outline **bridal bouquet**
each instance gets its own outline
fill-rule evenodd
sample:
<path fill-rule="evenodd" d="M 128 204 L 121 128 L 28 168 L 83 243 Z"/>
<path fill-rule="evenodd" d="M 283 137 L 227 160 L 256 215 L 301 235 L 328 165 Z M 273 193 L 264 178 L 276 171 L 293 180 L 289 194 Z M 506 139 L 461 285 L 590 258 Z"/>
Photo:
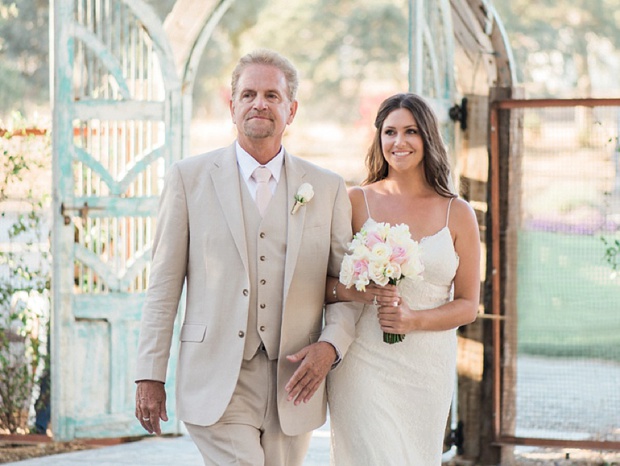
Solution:
<path fill-rule="evenodd" d="M 366 287 L 371 281 L 378 285 L 383 286 L 389 284 L 396 285 L 404 277 L 420 279 L 424 269 L 421 259 L 419 243 L 412 239 L 408 225 L 402 224 L 391 226 L 387 223 L 367 223 L 354 237 L 348 248 L 351 254 L 345 254 L 341 267 L 339 279 L 347 288 L 353 286 L 360 291 L 365 291 Z M 383 341 L 390 344 L 402 341 L 405 336 L 397 334 L 383 333 Z"/>

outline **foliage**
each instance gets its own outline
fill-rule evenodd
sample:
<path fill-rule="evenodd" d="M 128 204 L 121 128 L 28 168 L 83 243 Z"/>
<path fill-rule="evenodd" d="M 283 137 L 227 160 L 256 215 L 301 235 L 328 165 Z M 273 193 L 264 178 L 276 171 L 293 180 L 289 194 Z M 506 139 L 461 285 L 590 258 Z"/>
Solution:
<path fill-rule="evenodd" d="M 604 237 L 600 237 L 605 246 L 605 250 L 604 257 L 605 261 L 611 266 L 614 272 L 618 271 L 620 267 L 620 240 L 617 239 L 613 240 L 609 240 Z"/>
<path fill-rule="evenodd" d="M 553 96 L 576 89 L 578 94 L 571 97 L 591 97 L 596 87 L 605 87 L 605 78 L 611 86 L 616 86 L 618 54 L 614 48 L 620 38 L 620 0 L 547 0 L 534 2 L 530 0 L 496 0 L 494 4 L 506 28 L 515 57 L 520 81 L 528 83 L 539 83 L 537 88 L 529 87 L 538 97 Z"/>
<path fill-rule="evenodd" d="M 24 111 L 28 103 L 46 104 L 49 100 L 49 0 L 0 0 L 0 81 L 2 85 L 0 89 L 0 108 L 4 109 Z"/>
<path fill-rule="evenodd" d="M 336 2 L 329 0 L 237 0 L 224 16 L 202 58 L 197 75 L 198 84 L 194 92 L 195 109 L 211 112 L 226 111 L 221 102 L 219 107 L 213 107 L 213 95 L 220 95 L 236 61 L 242 55 L 256 48 L 265 47 L 277 50 L 289 57 L 298 68 L 302 79 L 308 87 L 303 103 L 311 118 L 350 123 L 359 119 L 358 108 L 366 90 L 365 83 L 377 85 L 388 81 L 395 88 L 406 90 L 408 81 L 406 72 L 408 39 L 407 1 L 367 0 L 344 0 Z"/>
<path fill-rule="evenodd" d="M 32 404 L 40 376 L 49 365 L 47 346 L 49 314 L 50 258 L 48 242 L 44 235 L 44 214 L 50 196 L 35 197 L 33 189 L 22 183 L 28 178 L 32 178 L 38 168 L 50 170 L 50 149 L 49 138 L 23 136 L 21 129 L 5 133 L 0 142 L 2 161 L 0 165 L 0 202 L 5 207 L 9 201 L 14 200 L 16 184 L 27 191 L 19 204 L 28 208 L 19 211 L 16 217 L 7 221 L 7 208 L 2 208 L 2 225 L 8 224 L 5 231 L 0 231 L 0 236 L 8 240 L 0 252 L 0 426 L 14 433 L 25 426 L 29 409 Z"/>

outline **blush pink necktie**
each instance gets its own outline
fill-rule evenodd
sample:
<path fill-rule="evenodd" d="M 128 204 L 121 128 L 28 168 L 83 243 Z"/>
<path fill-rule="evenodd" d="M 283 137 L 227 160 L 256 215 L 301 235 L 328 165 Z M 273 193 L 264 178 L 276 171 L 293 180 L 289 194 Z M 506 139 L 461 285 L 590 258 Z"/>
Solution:
<path fill-rule="evenodd" d="M 261 217 L 263 216 L 270 201 L 272 196 L 272 192 L 269 186 L 269 181 L 271 177 L 271 173 L 269 169 L 263 166 L 259 166 L 253 172 L 252 176 L 257 183 L 256 201 Z"/>

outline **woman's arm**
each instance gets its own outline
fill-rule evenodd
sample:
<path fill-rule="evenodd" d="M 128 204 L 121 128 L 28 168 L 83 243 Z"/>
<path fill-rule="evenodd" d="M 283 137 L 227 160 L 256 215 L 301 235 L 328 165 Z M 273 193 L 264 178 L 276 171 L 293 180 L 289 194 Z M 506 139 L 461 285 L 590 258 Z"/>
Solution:
<path fill-rule="evenodd" d="M 395 286 L 390 286 L 382 287 L 374 285 L 367 286 L 364 292 L 357 290 L 353 287 L 347 289 L 336 277 L 327 276 L 325 295 L 325 303 L 328 304 L 338 302 L 358 302 L 368 304 L 374 304 L 374 299 L 376 295 L 378 304 L 384 304 L 393 303 L 399 296 Z M 368 218 L 368 213 L 364 196 L 361 188 L 357 187 L 347 189 L 352 208 L 352 222 L 353 234 L 359 231 Z"/>
<path fill-rule="evenodd" d="M 359 291 L 354 287 L 346 288 L 337 278 L 331 277 L 327 277 L 326 292 L 325 302 L 328 304 L 336 302 L 358 302 L 366 304 L 373 304 L 376 296 L 378 306 L 392 304 L 396 301 L 399 301 L 399 294 L 395 286 L 391 285 L 387 285 L 383 287 L 372 284 L 367 286 L 365 291 Z"/>
<path fill-rule="evenodd" d="M 471 323 L 475 320 L 478 313 L 480 294 L 480 248 L 479 227 L 473 210 L 467 202 L 456 198 L 453 203 L 449 223 L 452 234 L 456 252 L 459 257 L 459 264 L 454 280 L 454 300 L 436 308 L 425 310 L 411 310 L 404 302 L 396 306 L 387 306 L 380 309 L 380 321 L 383 331 L 390 333 L 403 334 L 416 330 L 447 330 Z"/>

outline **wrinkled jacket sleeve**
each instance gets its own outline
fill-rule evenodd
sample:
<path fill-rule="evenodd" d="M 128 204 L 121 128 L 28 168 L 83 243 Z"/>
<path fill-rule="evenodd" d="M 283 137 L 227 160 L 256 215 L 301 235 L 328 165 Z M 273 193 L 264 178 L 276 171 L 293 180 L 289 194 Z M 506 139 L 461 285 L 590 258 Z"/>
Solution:
<path fill-rule="evenodd" d="M 361 313 L 363 305 L 359 303 L 349 302 L 340 302 L 326 305 L 325 314 L 325 325 L 319 341 L 325 341 L 330 343 L 336 348 L 339 358 L 343 358 L 355 336 L 355 325 Z M 352 239 L 351 218 L 351 204 L 344 183 L 342 179 L 336 197 L 332 216 L 331 241 L 331 248 L 328 269 L 328 276 L 338 277 L 343 257 L 348 244 Z"/>

